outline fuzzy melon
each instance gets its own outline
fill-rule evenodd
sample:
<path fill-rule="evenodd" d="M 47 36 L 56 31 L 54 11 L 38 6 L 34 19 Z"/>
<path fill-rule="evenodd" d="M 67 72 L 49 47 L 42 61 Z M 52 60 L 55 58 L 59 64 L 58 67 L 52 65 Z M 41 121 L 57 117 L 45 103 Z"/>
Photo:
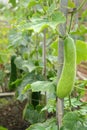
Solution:
<path fill-rule="evenodd" d="M 57 95 L 59 98 L 63 98 L 69 95 L 71 92 L 72 91 L 75 80 L 76 72 L 76 49 L 74 41 L 69 35 L 64 41 L 64 60 L 62 72 L 58 83 L 57 86 Z"/>

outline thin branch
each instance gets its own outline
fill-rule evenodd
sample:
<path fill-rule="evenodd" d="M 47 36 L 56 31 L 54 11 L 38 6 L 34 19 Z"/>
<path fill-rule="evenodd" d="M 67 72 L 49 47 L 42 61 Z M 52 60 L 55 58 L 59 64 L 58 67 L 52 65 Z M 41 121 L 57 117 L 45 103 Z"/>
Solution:
<path fill-rule="evenodd" d="M 15 93 L 13 92 L 3 92 L 5 93 L 0 93 L 0 97 L 6 97 L 15 96 Z"/>
<path fill-rule="evenodd" d="M 82 88 L 77 86 L 75 86 L 75 88 L 85 91 L 87 91 L 87 89 L 86 88 Z"/>
<path fill-rule="evenodd" d="M 35 39 L 35 45 L 36 43 L 35 48 L 36 54 L 36 58 L 38 61 L 38 45 L 39 47 L 38 42 L 39 44 L 38 39 L 38 34 L 36 32 Z"/>
<path fill-rule="evenodd" d="M 72 106 L 71 101 L 71 95 L 69 95 L 69 103 L 70 111 Z"/>

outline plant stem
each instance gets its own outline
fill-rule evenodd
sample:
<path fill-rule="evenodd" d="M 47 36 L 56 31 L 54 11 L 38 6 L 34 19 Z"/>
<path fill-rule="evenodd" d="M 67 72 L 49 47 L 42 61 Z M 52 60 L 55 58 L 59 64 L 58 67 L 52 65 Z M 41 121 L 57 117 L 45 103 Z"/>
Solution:
<path fill-rule="evenodd" d="M 84 5 L 86 1 L 87 3 L 87 0 L 83 0 L 79 7 L 77 8 L 76 12 L 80 11 L 80 10 Z"/>
<path fill-rule="evenodd" d="M 71 13 L 71 17 L 70 22 L 68 33 L 70 33 L 72 23 L 73 17 L 73 15 L 75 14 Z"/>
<path fill-rule="evenodd" d="M 71 105 L 72 107 L 71 102 L 71 95 L 69 95 L 69 106 L 71 111 Z"/>
<path fill-rule="evenodd" d="M 38 61 L 38 45 L 39 47 L 38 42 L 39 44 L 38 39 L 38 34 L 36 32 L 35 39 L 35 45 L 36 43 L 35 48 L 36 54 L 36 58 Z"/>
<path fill-rule="evenodd" d="M 87 91 L 87 89 L 86 88 L 82 88 L 77 86 L 75 86 L 75 88 L 85 91 Z"/>

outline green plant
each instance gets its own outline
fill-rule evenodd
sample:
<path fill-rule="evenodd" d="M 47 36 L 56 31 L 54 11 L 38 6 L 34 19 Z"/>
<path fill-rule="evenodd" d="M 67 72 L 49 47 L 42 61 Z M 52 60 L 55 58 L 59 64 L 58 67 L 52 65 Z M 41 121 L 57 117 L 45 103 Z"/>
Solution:
<path fill-rule="evenodd" d="M 8 129 L 1 126 L 0 125 L 0 130 L 8 130 Z"/>
<path fill-rule="evenodd" d="M 16 92 L 16 98 L 22 100 L 27 97 L 30 101 L 27 108 L 24 113 L 26 119 L 32 123 L 32 126 L 30 126 L 29 130 L 42 130 L 57 130 L 56 119 L 49 121 L 43 123 L 44 120 L 42 112 L 47 111 L 48 114 L 52 113 L 53 115 L 57 111 L 56 106 L 56 88 L 57 84 L 56 82 L 57 72 L 60 68 L 57 60 L 59 55 L 64 52 L 58 52 L 58 46 L 61 38 L 63 38 L 62 33 L 61 35 L 62 27 L 59 31 L 59 24 L 65 24 L 66 18 L 60 10 L 59 12 L 60 3 L 59 5 L 60 0 L 28 0 L 30 1 L 24 0 L 19 0 L 16 4 L 16 0 L 8 0 L 13 6 L 1 6 L 0 13 L 0 18 L 6 20 L 6 25 L 1 22 L 0 27 L 0 39 L 1 37 L 0 44 L 0 63 L 5 65 L 9 63 L 11 54 L 16 54 L 16 58 L 14 62 L 18 71 L 22 71 L 17 78 L 19 78 L 10 85 L 16 84 L 17 87 Z M 64 112 L 63 125 L 61 129 L 65 130 L 74 129 L 80 129 L 79 123 L 78 123 L 82 116 L 82 126 L 81 125 L 81 120 L 80 123 L 81 128 L 83 126 L 84 130 L 86 126 L 83 125 L 85 121 L 83 117 L 87 118 L 87 116 L 83 116 L 81 115 L 87 112 L 86 109 L 87 106 L 86 103 L 82 103 L 78 100 L 84 95 L 84 90 L 78 88 L 80 84 L 75 84 L 75 89 L 77 97 L 74 96 L 74 90 L 71 94 L 72 84 L 69 80 L 68 78 L 74 74 L 75 70 L 73 70 L 72 74 L 69 72 L 66 80 L 67 84 L 66 95 L 70 93 L 72 99 L 67 99 L 67 101 L 64 101 Z M 85 41 L 86 39 L 87 28 L 84 22 L 87 22 L 86 15 L 87 17 L 87 11 L 81 11 L 79 18 L 79 25 L 74 26 L 74 13 L 79 12 L 84 2 L 83 0 L 80 7 L 76 8 L 75 2 L 68 0 L 68 7 L 69 15 L 73 16 L 70 20 L 70 16 L 68 19 L 68 23 L 70 21 L 70 26 L 67 27 L 69 34 L 72 38 L 77 37 L 76 44 L 76 54 L 77 58 L 76 62 L 78 65 L 82 61 L 87 61 L 87 45 Z M 67 64 L 72 61 L 71 53 L 72 51 L 72 45 L 70 41 L 70 50 L 68 50 L 67 55 L 70 55 L 69 60 Z M 44 98 L 41 105 L 41 99 L 36 97 L 38 93 L 43 94 Z M 43 60 L 43 45 L 45 42 L 45 66 Z M 3 85 L 3 75 L 3 71 L 4 70 L 0 71 L 1 76 L 0 81 Z M 61 97 L 65 97 L 65 88 L 59 90 L 63 92 L 63 96 L 61 92 Z M 70 71 L 68 67 L 64 67 L 66 72 Z M 33 106 L 33 102 L 34 98 L 36 101 L 35 107 Z M 61 83 L 65 85 L 64 80 L 65 82 L 65 77 Z M 38 110 L 38 106 L 42 106 L 39 112 Z M 69 125 L 69 123 L 74 125 L 73 126 L 72 129 Z M 45 75 L 42 74 L 45 67 Z M 74 65 L 73 61 L 72 63 L 70 69 Z M 38 124 L 33 124 L 37 122 L 41 122 Z M 31 96 L 35 93 L 35 97 Z M 4 72 L 7 71 L 5 67 Z M 77 111 L 81 114 L 79 116 Z M 75 113 L 76 114 L 78 118 L 75 117 Z M 64 42 L 63 46 L 66 47 Z M 69 90 L 68 88 L 71 83 Z M 71 119 L 70 116 L 74 117 Z M 9 42 L 8 39 L 8 35 L 9 37 Z M 73 112 L 70 112 L 71 109 Z M 70 122 L 69 122 L 69 118 L 70 118 Z M 76 122 L 75 124 L 74 119 Z M 9 74 L 8 75 L 10 78 Z"/>
<path fill-rule="evenodd" d="M 66 114 L 63 118 L 63 125 L 60 130 L 86 130 L 87 128 L 87 120 L 86 116 L 83 115 L 79 112 L 77 111 L 73 111 L 75 112 L 70 112 Z"/>
<path fill-rule="evenodd" d="M 16 66 L 14 62 L 16 58 L 16 56 L 14 55 L 12 56 L 11 57 L 11 71 L 9 84 L 9 88 L 11 91 L 16 89 L 16 85 L 12 83 L 16 81 L 17 77 L 17 70 Z"/>
<path fill-rule="evenodd" d="M 25 130 L 58 130 L 58 128 L 56 124 L 56 119 L 54 118 L 50 118 L 52 119 L 49 119 L 45 122 L 43 123 L 39 123 L 32 125 L 28 128 Z"/>

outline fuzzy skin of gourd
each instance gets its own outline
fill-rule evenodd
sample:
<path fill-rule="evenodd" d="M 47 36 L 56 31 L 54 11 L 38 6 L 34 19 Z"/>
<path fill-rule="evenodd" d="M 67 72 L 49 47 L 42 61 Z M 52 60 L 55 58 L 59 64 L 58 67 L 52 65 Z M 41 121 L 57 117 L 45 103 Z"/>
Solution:
<path fill-rule="evenodd" d="M 71 92 L 73 88 L 75 80 L 76 72 L 76 49 L 74 41 L 69 35 L 64 41 L 64 62 L 62 71 L 59 81 L 57 85 L 57 95 L 59 98 L 63 98 L 69 95 Z"/>

